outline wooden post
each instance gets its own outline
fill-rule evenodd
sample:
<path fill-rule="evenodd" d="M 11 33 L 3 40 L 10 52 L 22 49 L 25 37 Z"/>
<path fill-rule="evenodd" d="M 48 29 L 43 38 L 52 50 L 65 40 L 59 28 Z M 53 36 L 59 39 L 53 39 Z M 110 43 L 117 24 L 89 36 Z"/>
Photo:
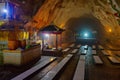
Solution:
<path fill-rule="evenodd" d="M 58 49 L 58 40 L 57 42 L 58 38 L 57 39 L 58 35 L 56 33 L 56 49 Z"/>
<path fill-rule="evenodd" d="M 62 34 L 61 32 L 60 39 L 60 46 L 62 49 Z"/>
<path fill-rule="evenodd" d="M 42 32 L 42 52 L 44 48 L 44 36 Z"/>

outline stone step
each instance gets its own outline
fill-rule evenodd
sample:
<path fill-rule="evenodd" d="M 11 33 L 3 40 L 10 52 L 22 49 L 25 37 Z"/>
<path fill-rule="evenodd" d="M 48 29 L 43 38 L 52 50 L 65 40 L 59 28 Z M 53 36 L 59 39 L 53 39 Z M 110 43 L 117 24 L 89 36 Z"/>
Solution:
<path fill-rule="evenodd" d="M 110 56 L 110 54 L 108 52 L 104 51 L 101 52 L 106 56 Z"/>
<path fill-rule="evenodd" d="M 93 56 L 94 60 L 96 64 L 103 64 L 103 62 L 100 58 L 99 56 Z"/>
<path fill-rule="evenodd" d="M 73 49 L 71 53 L 73 53 L 73 54 L 78 52 L 79 49 Z"/>
<path fill-rule="evenodd" d="M 81 52 L 81 55 L 86 55 L 87 54 L 87 50 L 81 50 L 80 54 Z"/>
<path fill-rule="evenodd" d="M 67 48 L 62 51 L 63 52 L 67 52 L 71 49 L 69 48 Z"/>
<path fill-rule="evenodd" d="M 92 54 L 94 55 L 98 54 L 96 52 L 96 50 L 92 50 Z"/>
<path fill-rule="evenodd" d="M 120 61 L 115 58 L 116 57 L 109 56 L 108 59 L 113 63 L 115 63 L 120 64 Z"/>
<path fill-rule="evenodd" d="M 85 56 L 83 55 L 81 55 L 77 65 L 77 67 L 75 71 L 75 73 L 73 79 L 74 80 L 84 80 L 85 72 Z"/>
<path fill-rule="evenodd" d="M 70 47 L 74 47 L 75 45 L 76 44 L 71 44 Z"/>
<path fill-rule="evenodd" d="M 47 73 L 41 80 L 53 80 L 58 73 L 66 64 L 72 57 L 74 55 L 71 54 L 69 54 L 61 61 L 53 68 L 52 69 L 52 70 Z"/>
<path fill-rule="evenodd" d="M 93 44 L 92 49 L 96 49 L 96 46 L 94 45 Z"/>
<path fill-rule="evenodd" d="M 102 50 L 105 49 L 100 45 L 97 47 Z"/>
<path fill-rule="evenodd" d="M 86 45 L 85 44 L 84 49 L 88 49 L 88 45 Z"/>
<path fill-rule="evenodd" d="M 80 48 L 81 47 L 80 43 L 78 46 L 77 44 L 77 48 Z"/>
<path fill-rule="evenodd" d="M 17 76 L 11 79 L 12 80 L 23 80 L 35 72 L 39 70 L 47 65 L 52 62 L 57 58 L 55 57 L 51 57 L 43 61 L 40 61 L 42 62 L 37 65 L 31 68 Z"/>
<path fill-rule="evenodd" d="M 116 56 L 120 57 L 120 54 L 118 53 L 117 52 Z"/>

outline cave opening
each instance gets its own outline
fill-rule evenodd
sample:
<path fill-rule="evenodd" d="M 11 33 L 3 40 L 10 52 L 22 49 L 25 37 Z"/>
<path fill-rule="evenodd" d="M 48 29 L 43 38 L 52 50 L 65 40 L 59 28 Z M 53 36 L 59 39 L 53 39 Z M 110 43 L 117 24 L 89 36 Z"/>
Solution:
<path fill-rule="evenodd" d="M 65 26 L 66 26 L 66 30 L 65 34 L 68 35 L 64 37 L 67 38 L 64 40 L 67 40 L 68 43 L 68 40 L 67 39 L 69 39 L 69 41 L 73 42 L 71 41 L 83 44 L 95 44 L 101 41 L 99 39 L 103 37 L 104 36 L 100 36 L 104 34 L 104 29 L 102 28 L 103 26 L 98 19 L 93 16 L 89 15 L 89 16 L 84 15 L 86 16 L 84 16 L 77 18 L 73 18 L 69 19 Z"/>

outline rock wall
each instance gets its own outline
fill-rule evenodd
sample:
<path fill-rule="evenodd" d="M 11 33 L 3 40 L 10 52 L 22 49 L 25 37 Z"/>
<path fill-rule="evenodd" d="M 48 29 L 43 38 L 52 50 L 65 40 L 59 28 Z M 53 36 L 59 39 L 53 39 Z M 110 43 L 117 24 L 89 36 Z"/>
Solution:
<path fill-rule="evenodd" d="M 120 35 L 120 27 L 113 13 L 113 11 L 110 6 L 109 0 L 45 0 L 44 4 L 41 6 L 37 13 L 33 18 L 33 20 L 26 24 L 26 26 L 32 23 L 32 26 L 35 26 L 37 28 L 41 28 L 54 22 L 54 24 L 62 28 L 66 29 L 66 31 L 64 33 L 64 40 L 69 41 L 74 41 L 74 33 L 75 33 L 74 29 L 80 29 L 74 25 L 74 19 L 78 20 L 78 24 L 79 23 L 79 19 L 83 16 L 91 17 L 91 19 L 96 19 L 93 21 L 93 25 L 95 23 L 100 23 L 93 26 L 95 26 L 98 28 L 94 28 L 99 32 L 100 37 L 99 37 L 101 41 L 105 44 L 108 40 L 109 42 L 109 43 L 113 44 L 113 42 L 118 40 Z M 35 23 L 33 22 L 34 20 L 35 22 Z"/>

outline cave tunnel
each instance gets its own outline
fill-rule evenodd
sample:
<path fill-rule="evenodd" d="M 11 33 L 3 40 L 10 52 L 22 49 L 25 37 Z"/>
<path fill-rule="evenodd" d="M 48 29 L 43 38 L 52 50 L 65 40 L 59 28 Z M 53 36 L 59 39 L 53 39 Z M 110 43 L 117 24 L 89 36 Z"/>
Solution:
<path fill-rule="evenodd" d="M 62 41 L 63 43 L 76 42 L 80 42 L 80 38 L 82 40 L 86 38 L 93 38 L 96 40 L 90 42 L 94 42 L 96 41 L 100 43 L 100 44 L 111 48 L 116 47 L 114 48 L 119 48 L 120 46 L 120 26 L 119 28 L 120 23 L 119 14 L 114 12 L 114 10 L 110 8 L 112 8 L 112 4 L 110 4 L 110 2 L 106 0 L 85 0 L 63 0 L 61 1 L 57 0 L 50 0 L 48 1 L 47 1 L 42 5 L 34 16 L 33 18 L 33 22 L 31 21 L 30 21 L 24 26 L 29 26 L 29 24 L 33 25 L 30 27 L 34 26 L 38 29 L 39 29 L 47 25 L 50 25 L 51 23 L 52 22 L 59 27 L 65 29 L 65 32 L 63 32 L 63 37 Z M 52 5 L 51 2 L 51 1 L 52 1 Z M 116 0 L 112 0 L 114 1 Z"/>
<path fill-rule="evenodd" d="M 103 38 L 102 34 L 103 36 L 105 33 L 104 29 L 102 28 L 103 26 L 99 20 L 93 16 L 91 15 L 85 16 L 87 15 L 83 16 L 85 15 L 82 16 L 78 18 L 73 18 L 69 19 L 65 26 L 66 26 L 66 33 L 65 31 L 66 36 L 65 37 L 68 42 L 67 38 L 68 40 L 69 38 L 69 41 L 71 41 L 83 44 L 95 44 L 99 42 L 100 42 L 100 38 Z M 71 38 L 73 40 L 70 40 Z"/>

